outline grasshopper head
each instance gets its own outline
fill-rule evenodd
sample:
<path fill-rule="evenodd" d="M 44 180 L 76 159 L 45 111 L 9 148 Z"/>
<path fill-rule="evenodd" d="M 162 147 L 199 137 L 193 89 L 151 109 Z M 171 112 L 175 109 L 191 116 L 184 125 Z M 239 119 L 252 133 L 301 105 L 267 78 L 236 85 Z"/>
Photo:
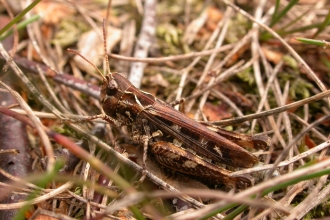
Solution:
<path fill-rule="evenodd" d="M 114 117 L 116 113 L 117 105 L 122 94 L 121 90 L 118 87 L 118 85 L 113 75 L 108 75 L 107 74 L 103 80 L 103 83 L 101 87 L 100 96 L 100 100 L 103 109 L 106 114 L 112 117 Z"/>
<path fill-rule="evenodd" d="M 121 114 L 124 117 L 122 118 L 129 117 L 136 114 L 135 109 L 140 110 L 140 108 L 133 108 L 137 105 L 135 99 L 136 101 L 135 95 L 130 92 L 126 91 L 133 86 L 124 76 L 118 73 L 113 73 L 105 76 L 103 83 L 101 88 L 100 99 L 104 112 L 109 116 L 115 118 L 120 117 Z"/>

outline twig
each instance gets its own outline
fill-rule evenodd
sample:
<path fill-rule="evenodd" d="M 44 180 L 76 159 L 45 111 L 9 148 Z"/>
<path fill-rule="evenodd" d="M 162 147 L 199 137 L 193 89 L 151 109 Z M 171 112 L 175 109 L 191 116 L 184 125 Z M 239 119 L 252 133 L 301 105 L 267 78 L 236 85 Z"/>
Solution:
<path fill-rule="evenodd" d="M 315 135 L 316 136 L 323 141 L 327 141 L 329 139 L 321 133 L 315 128 L 312 128 L 311 130 Z M 296 120 L 300 123 L 301 123 L 305 126 L 306 126 L 310 125 L 304 120 L 296 115 L 292 113 L 289 113 L 289 116 Z"/>
<path fill-rule="evenodd" d="M 279 210 L 287 213 L 289 210 L 289 208 L 286 208 L 277 204 L 265 202 L 263 201 L 258 201 L 247 198 L 243 198 L 242 200 L 238 200 L 234 195 L 230 195 L 230 193 L 228 193 L 220 191 L 203 189 L 197 190 L 193 190 L 185 189 L 187 190 L 183 190 L 180 192 L 174 192 L 156 191 L 149 194 L 150 197 L 157 198 L 159 197 L 164 198 L 170 198 L 179 196 L 184 195 L 188 195 L 194 197 L 204 198 L 208 199 L 210 198 L 232 203 L 244 203 L 249 204 L 253 206 L 265 208 L 272 207 Z M 199 217 L 200 216 L 202 216 L 207 213 L 200 213 Z M 207 207 L 205 207 L 206 211 Z M 208 205 L 211 206 L 213 205 Z M 197 210 L 196 213 L 198 212 Z"/>
<path fill-rule="evenodd" d="M 248 197 L 264 191 L 271 187 L 278 185 L 284 182 L 290 181 L 303 176 L 322 170 L 329 167 L 330 163 L 330 159 L 328 159 L 318 163 L 307 168 L 295 170 L 294 172 L 285 174 L 286 175 L 276 177 L 269 180 L 261 183 L 251 188 L 249 188 L 236 194 L 231 196 L 238 199 L 248 198 Z M 220 202 L 216 202 L 210 206 L 212 206 L 208 213 L 211 213 L 216 210 L 220 207 L 226 204 L 225 202 L 221 201 Z M 206 205 L 205 209 L 209 209 L 209 206 L 207 206 Z"/>
<path fill-rule="evenodd" d="M 21 208 L 26 205 L 35 204 L 45 201 L 63 192 L 72 187 L 73 183 L 69 182 L 66 183 L 53 190 L 52 191 L 40 196 L 39 197 L 32 200 L 21 202 L 14 203 L 10 204 L 0 204 L 0 210 L 14 209 L 18 209 Z"/>
<path fill-rule="evenodd" d="M 217 75 L 219 74 L 222 68 L 222 67 L 240 48 L 248 42 L 251 36 L 251 33 L 255 30 L 250 30 L 250 32 L 241 39 L 229 53 L 217 66 L 212 69 L 215 70 L 215 71 Z M 205 78 L 201 77 L 198 82 L 195 89 L 192 93 L 193 97 L 196 93 L 199 93 L 201 88 L 202 83 L 204 82 L 204 79 Z M 188 110 L 189 112 L 195 102 L 195 100 L 191 100 L 187 105 L 186 109 Z M 214 83 L 210 84 L 209 82 L 208 87 L 212 85 Z M 204 73 L 204 77 L 206 76 Z"/>
<path fill-rule="evenodd" d="M 188 74 L 195 65 L 200 61 L 201 57 L 196 57 L 189 65 L 189 66 L 183 69 L 182 70 L 182 74 L 178 89 L 177 93 L 176 100 L 180 100 L 184 86 L 188 77 Z M 220 32 L 221 28 L 223 24 L 223 20 L 219 21 L 216 28 L 213 32 L 210 38 L 209 38 L 202 51 L 204 51 L 210 48 L 218 35 Z M 190 35 L 189 30 L 186 30 L 186 31 L 185 35 Z M 203 16 L 204 12 L 205 13 L 204 10 L 200 16 Z M 186 111 L 189 111 L 188 107 L 187 109 L 186 107 Z"/>
<path fill-rule="evenodd" d="M 290 150 L 292 146 L 297 143 L 297 141 L 301 139 L 306 133 L 314 127 L 321 123 L 325 120 L 329 118 L 330 118 L 330 115 L 326 115 L 318 119 L 312 123 L 298 134 L 286 147 L 277 158 L 273 165 L 274 166 L 270 169 L 265 178 L 266 179 L 270 178 L 273 173 L 276 169 L 278 165 L 285 157 Z"/>
<path fill-rule="evenodd" d="M 292 209 L 290 215 L 285 219 L 290 220 L 300 219 L 305 215 L 312 209 L 322 202 L 324 198 L 329 196 L 330 191 L 330 187 L 329 185 L 325 186 L 327 181 L 328 175 L 324 175 L 326 176 L 323 176 L 318 180 L 316 185 L 304 200 L 304 201 L 300 202 L 293 210 Z"/>
<path fill-rule="evenodd" d="M 134 52 L 134 57 L 138 57 L 143 58 L 147 56 L 150 47 L 155 33 L 156 25 L 156 8 L 157 0 L 145 0 L 144 4 L 144 16 L 142 24 L 141 30 Z M 145 66 L 145 64 L 141 63 L 132 63 L 130 73 L 128 78 L 130 82 L 138 88 L 140 88 L 141 83 Z"/>
<path fill-rule="evenodd" d="M 278 165 L 278 167 L 288 166 L 288 165 L 293 163 L 304 158 L 312 155 L 319 151 L 326 149 L 329 147 L 330 147 L 330 142 L 328 141 L 325 142 L 315 147 L 296 156 L 291 158 L 292 159 L 281 161 Z M 241 175 L 250 173 L 254 172 L 258 172 L 271 169 L 274 165 L 272 164 L 268 164 L 266 165 L 257 166 L 255 167 L 246 169 L 234 172 L 231 173 L 231 176 L 241 176 Z"/>
<path fill-rule="evenodd" d="M 42 96 L 34 86 L 29 80 L 18 67 L 14 61 L 10 62 L 10 64 L 11 67 L 17 75 L 24 83 L 30 91 L 40 102 L 44 104 L 46 108 L 47 108 L 57 116 L 58 118 L 63 119 L 64 119 L 62 113 L 52 106 L 50 102 L 43 96 Z M 4 49 L 2 44 L 0 42 L 0 52 L 4 58 L 8 61 L 10 60 L 10 58 L 8 54 Z"/>
<path fill-rule="evenodd" d="M 251 120 L 257 118 L 265 117 L 271 115 L 286 111 L 290 109 L 302 106 L 308 103 L 310 103 L 324 98 L 329 96 L 330 94 L 330 89 L 325 91 L 311 97 L 283 106 L 272 109 L 268 111 L 264 111 L 256 114 L 246 115 L 247 116 L 238 117 L 226 120 L 210 122 L 213 124 L 220 125 L 236 124 Z"/>
<path fill-rule="evenodd" d="M 219 48 L 222 44 L 223 42 L 228 29 L 232 12 L 233 11 L 229 8 L 228 7 L 224 15 L 223 22 L 223 26 L 215 46 L 215 48 Z M 197 85 L 201 85 L 201 82 L 203 82 L 211 67 L 214 61 L 217 54 L 218 53 L 212 53 L 208 60 L 208 61 L 204 69 L 199 81 Z M 208 97 L 209 93 L 209 91 L 206 91 L 201 98 L 199 102 L 199 109 L 203 109 L 203 107 Z M 216 79 L 215 77 L 212 77 L 208 84 L 208 86 L 212 85 Z M 195 115 L 195 119 L 198 119 L 199 117 L 199 111 L 197 111 Z M 189 102 L 190 106 L 194 102 Z M 188 105 L 188 109 L 190 108 Z"/>
<path fill-rule="evenodd" d="M 72 218 L 66 215 L 58 213 L 53 211 L 49 211 L 38 207 L 38 209 L 34 211 L 32 217 L 31 215 L 30 219 L 36 219 L 40 218 L 41 215 L 43 219 L 44 218 L 47 218 L 46 216 L 50 216 L 48 217 L 49 219 L 53 219 L 70 220 L 74 220 L 77 218 Z"/>
<path fill-rule="evenodd" d="M 109 57 L 115 59 L 126 61 L 135 62 L 154 63 L 161 63 L 171 61 L 175 61 L 189 59 L 191 58 L 205 56 L 210 55 L 214 53 L 218 53 L 223 52 L 229 50 L 233 48 L 235 44 L 227 44 L 229 45 L 224 45 L 220 47 L 212 49 L 200 51 L 201 52 L 193 52 L 186 54 L 169 56 L 165 57 L 153 58 L 144 58 L 134 57 L 130 57 L 114 54 L 108 54 Z"/>

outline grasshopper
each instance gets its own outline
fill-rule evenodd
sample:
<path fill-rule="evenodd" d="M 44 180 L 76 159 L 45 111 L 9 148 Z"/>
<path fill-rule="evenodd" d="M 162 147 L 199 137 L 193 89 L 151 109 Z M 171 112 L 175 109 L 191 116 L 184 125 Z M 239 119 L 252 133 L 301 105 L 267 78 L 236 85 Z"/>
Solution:
<path fill-rule="evenodd" d="M 152 95 L 137 88 L 126 78 L 119 73 L 111 73 L 108 68 L 108 75 L 104 76 L 92 63 L 85 59 L 88 62 L 93 65 L 103 78 L 100 94 L 100 101 L 105 114 L 90 117 L 90 119 L 101 118 L 118 127 L 127 126 L 130 135 L 136 143 L 144 145 L 143 165 L 145 165 L 148 149 L 160 164 L 172 170 L 207 180 L 217 184 L 222 183 L 237 188 L 244 188 L 253 185 L 253 179 L 250 175 L 232 177 L 231 172 L 220 165 L 225 165 L 242 168 L 248 168 L 254 166 L 258 161 L 257 157 L 247 151 L 244 147 L 259 149 L 264 149 L 268 147 L 270 140 L 268 136 L 264 135 L 255 135 L 253 136 L 227 131 L 218 127 L 198 122 L 188 117 L 168 104 L 158 99 Z M 106 48 L 106 36 L 104 24 L 103 23 L 104 35 L 104 48 Z M 105 58 L 109 69 L 108 59 L 105 50 Z M 72 51 L 83 58 L 80 54 Z"/>
<path fill-rule="evenodd" d="M 135 142 L 144 144 L 146 152 L 147 147 L 159 163 L 168 168 L 179 172 L 212 180 L 216 183 L 224 183 L 239 188 L 244 188 L 253 184 L 252 178 L 248 176 L 234 177 L 229 176 L 231 172 L 218 165 L 223 164 L 235 167 L 248 168 L 253 166 L 258 162 L 258 158 L 242 147 L 252 147 L 258 149 L 264 149 L 269 146 L 269 138 L 265 135 L 257 135 L 253 136 L 227 131 L 218 127 L 212 126 L 198 122 L 188 117 L 175 109 L 170 105 L 156 98 L 152 95 L 138 89 L 132 84 L 122 75 L 118 73 L 113 73 L 105 76 L 101 89 L 100 101 L 103 109 L 106 115 L 102 118 L 110 123 L 119 126 L 127 126 L 129 132 Z"/>

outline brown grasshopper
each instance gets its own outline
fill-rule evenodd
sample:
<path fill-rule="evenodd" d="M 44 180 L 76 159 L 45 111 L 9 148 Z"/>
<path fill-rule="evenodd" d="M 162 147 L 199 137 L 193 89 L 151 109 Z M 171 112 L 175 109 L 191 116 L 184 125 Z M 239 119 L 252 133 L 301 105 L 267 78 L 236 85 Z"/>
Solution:
<path fill-rule="evenodd" d="M 103 83 L 101 87 L 100 100 L 105 114 L 91 117 L 89 119 L 101 118 L 116 126 L 127 126 L 129 132 L 135 142 L 144 144 L 144 156 L 143 160 L 145 165 L 147 148 L 151 152 L 159 163 L 168 168 L 179 172 L 204 179 L 215 184 L 221 183 L 238 188 L 245 188 L 253 184 L 253 177 L 247 176 L 232 177 L 231 172 L 220 166 L 222 164 L 234 167 L 247 168 L 251 167 L 258 162 L 258 158 L 242 147 L 247 147 L 259 149 L 265 149 L 269 144 L 269 138 L 265 135 L 259 135 L 251 136 L 227 131 L 217 127 L 197 122 L 178 111 L 168 104 L 156 98 L 152 95 L 136 88 L 129 80 L 119 73 L 112 73 L 108 70 L 109 74 L 105 76 L 92 64 L 103 77 Z M 106 48 L 106 36 L 104 36 L 104 48 Z M 108 57 L 105 55 L 106 60 L 108 66 Z"/>
<path fill-rule="evenodd" d="M 253 184 L 253 180 L 249 176 L 233 177 L 229 176 L 231 172 L 217 165 L 224 164 L 235 167 L 248 168 L 254 165 L 258 162 L 258 158 L 242 147 L 252 147 L 258 149 L 265 149 L 269 144 L 269 138 L 264 135 L 259 135 L 251 136 L 232 132 L 216 127 L 197 122 L 184 114 L 176 110 L 171 106 L 149 94 L 138 89 L 128 81 L 125 77 L 118 73 L 113 73 L 105 76 L 101 90 L 100 100 L 105 114 L 104 119 L 113 124 L 120 125 L 126 125 L 130 134 L 135 142 L 145 144 L 154 155 L 158 162 L 168 168 L 175 170 L 179 172 L 212 180 L 216 183 L 223 183 L 240 188 L 244 188 Z"/>

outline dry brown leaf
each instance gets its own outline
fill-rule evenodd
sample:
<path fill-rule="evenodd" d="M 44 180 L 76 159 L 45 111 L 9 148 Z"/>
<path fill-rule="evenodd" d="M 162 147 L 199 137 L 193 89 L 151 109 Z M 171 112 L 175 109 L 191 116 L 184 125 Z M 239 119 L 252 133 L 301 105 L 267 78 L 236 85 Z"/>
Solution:
<path fill-rule="evenodd" d="M 200 15 L 200 16 L 193 20 L 187 27 L 184 34 L 183 38 L 183 42 L 189 45 L 192 44 L 195 39 L 197 34 L 204 25 L 208 18 L 208 14 L 207 10 L 204 10 Z"/>
<path fill-rule="evenodd" d="M 9 51 L 11 49 L 12 49 L 14 42 L 14 35 L 11 35 L 7 37 L 3 40 L 1 42 L 3 45 L 5 49 Z M 8 16 L 0 15 L 0 29 L 1 29 L 11 21 L 11 20 Z"/>
<path fill-rule="evenodd" d="M 149 81 L 149 86 L 158 86 L 167 87 L 169 86 L 169 82 L 165 79 L 164 78 L 162 75 L 163 74 L 159 74 L 158 72 L 158 74 L 151 76 L 148 81 Z"/>
<path fill-rule="evenodd" d="M 34 210 L 35 211 L 32 207 L 29 211 L 28 209 L 24 214 L 24 216 L 26 219 L 30 219 L 33 215 Z"/>
<path fill-rule="evenodd" d="M 223 15 L 222 11 L 215 7 L 210 7 L 208 10 L 208 18 L 205 25 L 208 30 L 212 32 L 217 28 L 218 22 L 222 19 Z"/>
<path fill-rule="evenodd" d="M 228 109 L 225 105 L 221 104 L 222 105 L 214 105 L 210 103 L 206 102 L 203 108 L 203 112 L 208 119 L 208 120 L 212 121 L 216 121 L 221 120 L 225 118 L 229 118 L 232 117 L 232 114 L 227 111 Z"/>
<path fill-rule="evenodd" d="M 266 57 L 266 59 L 275 64 L 277 64 L 281 61 L 283 57 L 283 53 L 276 51 L 264 46 L 261 47 L 261 48 Z"/>
<path fill-rule="evenodd" d="M 231 66 L 239 60 L 246 51 L 250 49 L 250 48 L 249 44 L 246 44 L 242 46 L 228 61 L 225 65 L 225 67 L 229 67 Z"/>
<path fill-rule="evenodd" d="M 45 215 L 43 215 L 41 214 L 37 216 L 33 219 L 38 220 L 58 220 L 58 218 L 56 218 Z"/>
<path fill-rule="evenodd" d="M 222 90 L 222 93 L 233 102 L 238 106 L 240 106 L 246 108 L 251 108 L 253 104 L 251 100 L 246 97 L 242 94 L 241 93 L 227 90 Z"/>
<path fill-rule="evenodd" d="M 316 143 L 311 139 L 310 138 L 308 134 L 306 134 L 304 140 L 305 138 L 305 143 L 308 148 L 310 149 L 315 147 L 316 145 Z"/>
<path fill-rule="evenodd" d="M 308 5 L 315 4 L 320 1 L 318 0 L 300 0 L 299 3 L 301 5 Z"/>
<path fill-rule="evenodd" d="M 101 64 L 103 57 L 99 54 L 104 54 L 103 50 L 103 41 L 99 37 L 95 30 L 91 30 L 91 31 L 84 33 L 81 37 L 78 43 L 78 49 L 79 53 L 92 63 L 97 66 Z M 122 30 L 114 27 L 108 26 L 107 34 L 107 51 L 110 51 L 121 39 L 122 34 Z M 75 55 L 74 59 L 78 67 L 90 73 L 94 73 L 95 69 L 87 62 L 80 57 L 81 56 Z M 102 33 L 101 29 L 99 33 Z"/>
<path fill-rule="evenodd" d="M 324 121 L 321 123 L 322 125 L 328 127 L 329 129 L 330 125 L 330 120 L 328 119 Z M 317 119 L 322 118 L 320 117 L 324 117 L 324 114 L 322 113 L 317 113 L 315 117 Z"/>
<path fill-rule="evenodd" d="M 292 99 L 293 98 L 288 97 L 286 103 L 286 104 L 290 104 L 294 102 Z M 293 113 L 299 108 L 297 106 L 296 108 L 292 108 L 288 110 L 288 112 Z"/>
<path fill-rule="evenodd" d="M 206 20 L 204 25 L 199 29 L 197 34 L 198 38 L 198 40 L 203 41 L 207 41 L 211 36 L 217 27 L 220 20 L 222 19 L 223 15 L 222 11 L 215 7 L 209 7 L 207 10 L 207 20 Z"/>
<path fill-rule="evenodd" d="M 46 1 L 41 1 L 40 3 L 36 5 L 34 9 L 37 13 L 41 13 L 43 16 L 43 22 L 47 24 L 53 24 L 51 25 L 57 24 L 64 18 L 65 18 L 73 14 L 75 11 L 73 8 L 69 7 L 66 6 L 66 4 L 54 2 Z"/>

